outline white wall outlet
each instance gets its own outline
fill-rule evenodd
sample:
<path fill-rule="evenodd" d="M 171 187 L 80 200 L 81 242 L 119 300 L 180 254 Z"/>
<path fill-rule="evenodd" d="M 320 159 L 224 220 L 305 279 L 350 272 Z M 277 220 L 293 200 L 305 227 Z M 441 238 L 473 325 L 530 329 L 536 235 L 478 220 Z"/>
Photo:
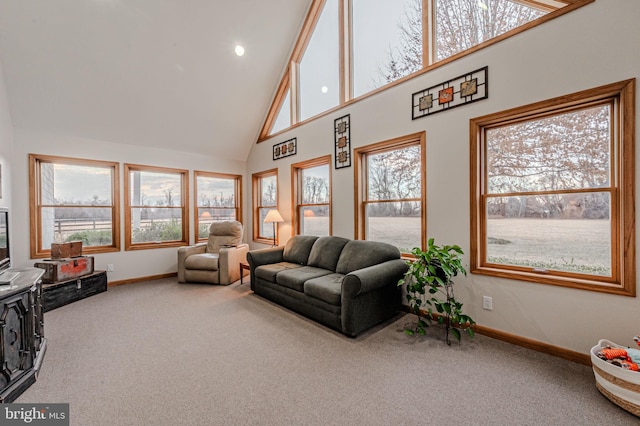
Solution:
<path fill-rule="evenodd" d="M 114 265 L 112 264 L 107 264 L 107 272 L 113 272 L 114 270 Z"/>
<path fill-rule="evenodd" d="M 483 308 L 487 310 L 492 310 L 493 308 L 493 306 L 492 297 L 488 296 L 483 296 Z"/>

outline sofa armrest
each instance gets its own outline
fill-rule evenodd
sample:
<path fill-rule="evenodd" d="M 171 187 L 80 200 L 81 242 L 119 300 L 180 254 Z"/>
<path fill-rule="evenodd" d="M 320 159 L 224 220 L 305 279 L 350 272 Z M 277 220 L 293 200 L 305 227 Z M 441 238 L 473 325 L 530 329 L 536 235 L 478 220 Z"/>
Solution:
<path fill-rule="evenodd" d="M 399 279 L 401 279 L 408 268 L 404 260 L 398 259 L 394 259 L 386 262 L 361 269 L 353 271 L 346 275 L 343 282 L 342 291 L 343 297 L 351 298 L 386 286 L 392 286 L 396 287 Z"/>
<path fill-rule="evenodd" d="M 219 269 L 220 285 L 228 285 L 240 279 L 240 263 L 246 263 L 247 254 L 249 250 L 248 244 L 240 244 L 235 247 L 224 247 L 219 250 Z"/>
<path fill-rule="evenodd" d="M 267 264 L 271 264 L 276 263 L 284 261 L 283 260 L 284 247 L 275 247 L 271 248 L 250 251 L 247 255 L 247 260 L 250 266 L 252 272 L 255 267 Z"/>
<path fill-rule="evenodd" d="M 257 266 L 282 262 L 283 260 L 284 247 L 273 247 L 269 248 L 249 251 L 247 254 L 247 261 L 250 267 L 250 282 L 251 290 L 255 291 L 255 270 Z"/>
<path fill-rule="evenodd" d="M 185 273 L 184 275 L 185 267 L 185 261 L 187 257 L 194 254 L 198 254 L 205 253 L 207 243 L 199 243 L 194 245 L 181 247 L 178 250 L 178 271 L 177 269 L 178 282 L 185 282 Z"/>

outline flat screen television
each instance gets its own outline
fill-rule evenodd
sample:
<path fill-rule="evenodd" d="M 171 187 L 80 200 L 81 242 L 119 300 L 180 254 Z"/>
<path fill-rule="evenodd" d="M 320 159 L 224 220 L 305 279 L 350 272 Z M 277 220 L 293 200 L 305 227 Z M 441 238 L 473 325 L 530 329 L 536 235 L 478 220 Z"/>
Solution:
<path fill-rule="evenodd" d="M 10 268 L 11 264 L 10 257 L 9 232 L 8 225 L 8 209 L 4 208 L 0 208 L 0 272 L 6 269 Z"/>

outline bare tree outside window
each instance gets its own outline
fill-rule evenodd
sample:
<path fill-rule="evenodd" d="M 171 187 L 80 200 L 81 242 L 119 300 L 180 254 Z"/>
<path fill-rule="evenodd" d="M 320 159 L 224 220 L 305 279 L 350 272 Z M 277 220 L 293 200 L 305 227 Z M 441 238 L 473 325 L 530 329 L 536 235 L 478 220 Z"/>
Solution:
<path fill-rule="evenodd" d="M 601 105 L 486 130 L 487 228 L 487 262 L 604 276 L 611 275 L 611 133 L 611 104 Z"/>
<path fill-rule="evenodd" d="M 549 12 L 519 2 L 507 0 L 433 0 L 434 20 L 434 28 L 430 38 L 433 42 L 432 63 L 437 62 L 459 53 L 541 17 Z M 378 86 L 389 83 L 419 70 L 423 67 L 423 43 L 422 0 L 411 0 L 399 25 L 400 35 L 399 45 L 388 50 L 386 62 L 378 67 Z"/>

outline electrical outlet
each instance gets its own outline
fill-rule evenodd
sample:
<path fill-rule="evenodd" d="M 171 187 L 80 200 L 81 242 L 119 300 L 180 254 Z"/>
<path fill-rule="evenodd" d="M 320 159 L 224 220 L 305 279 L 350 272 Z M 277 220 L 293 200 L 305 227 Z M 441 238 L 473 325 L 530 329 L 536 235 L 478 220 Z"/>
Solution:
<path fill-rule="evenodd" d="M 114 265 L 112 264 L 107 264 L 107 272 L 113 272 L 114 270 Z"/>
<path fill-rule="evenodd" d="M 483 296 L 483 308 L 487 310 L 492 310 L 493 308 L 492 297 L 488 296 Z"/>

